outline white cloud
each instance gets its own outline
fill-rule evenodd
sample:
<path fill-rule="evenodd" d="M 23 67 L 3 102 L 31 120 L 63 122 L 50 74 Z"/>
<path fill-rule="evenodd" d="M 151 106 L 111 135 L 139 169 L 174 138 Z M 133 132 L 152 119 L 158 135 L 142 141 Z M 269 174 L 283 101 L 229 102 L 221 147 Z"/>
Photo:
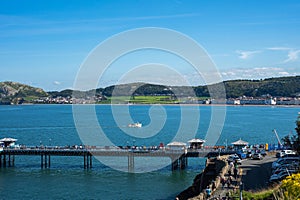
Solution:
<path fill-rule="evenodd" d="M 287 47 L 270 47 L 272 48 L 267 48 L 268 50 L 279 51 L 288 51 L 287 57 L 288 57 L 287 59 L 282 62 L 284 63 L 297 61 L 299 57 L 300 51 L 299 49 L 295 49 Z"/>
<path fill-rule="evenodd" d="M 290 50 L 288 53 L 288 57 L 284 62 L 284 63 L 291 62 L 298 60 L 299 57 L 297 56 L 300 54 L 300 50 Z"/>
<path fill-rule="evenodd" d="M 287 51 L 292 49 L 288 47 L 271 47 L 266 49 L 268 50 L 281 51 Z"/>
<path fill-rule="evenodd" d="M 262 79 L 270 77 L 292 76 L 299 74 L 291 69 L 285 69 L 277 67 L 258 67 L 256 68 L 237 68 L 231 69 L 227 71 L 224 71 L 221 73 L 224 80 L 243 79 Z"/>
<path fill-rule="evenodd" d="M 56 85 L 61 85 L 61 82 L 57 81 L 54 81 L 53 84 Z"/>
<path fill-rule="evenodd" d="M 239 58 L 241 59 L 245 59 L 244 60 L 249 58 L 253 55 L 262 52 L 260 51 L 244 51 L 238 50 L 235 52 L 239 54 Z"/>

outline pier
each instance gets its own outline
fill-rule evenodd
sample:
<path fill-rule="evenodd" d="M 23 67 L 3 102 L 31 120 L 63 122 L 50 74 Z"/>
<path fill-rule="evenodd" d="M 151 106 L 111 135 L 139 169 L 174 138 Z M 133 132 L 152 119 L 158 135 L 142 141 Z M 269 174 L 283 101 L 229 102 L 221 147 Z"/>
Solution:
<path fill-rule="evenodd" d="M 133 173 L 134 169 L 134 157 L 166 157 L 170 158 L 171 162 L 170 162 L 172 170 L 185 169 L 188 164 L 188 157 L 215 157 L 221 155 L 236 153 L 233 151 L 222 151 L 216 150 L 212 148 L 200 149 L 194 149 L 172 150 L 170 149 L 146 150 L 122 149 L 117 147 L 94 147 L 82 148 L 60 147 L 49 147 L 45 148 L 35 147 L 27 147 L 15 148 L 5 147 L 0 153 L 0 167 L 9 167 L 14 166 L 15 162 L 15 156 L 40 156 L 41 160 L 41 168 L 50 168 L 51 164 L 51 157 L 54 156 L 79 156 L 83 158 L 83 165 L 85 169 L 89 169 L 93 167 L 92 158 L 93 156 L 114 157 L 128 157 L 128 171 Z"/>

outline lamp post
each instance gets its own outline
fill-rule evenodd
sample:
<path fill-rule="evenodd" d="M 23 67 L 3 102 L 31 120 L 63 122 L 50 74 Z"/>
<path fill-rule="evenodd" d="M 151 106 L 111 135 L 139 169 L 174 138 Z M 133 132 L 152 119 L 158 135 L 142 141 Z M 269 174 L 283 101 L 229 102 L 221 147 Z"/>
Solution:
<path fill-rule="evenodd" d="M 240 185 L 240 200 L 243 200 L 242 192 L 243 190 L 243 184 L 241 180 Z"/>

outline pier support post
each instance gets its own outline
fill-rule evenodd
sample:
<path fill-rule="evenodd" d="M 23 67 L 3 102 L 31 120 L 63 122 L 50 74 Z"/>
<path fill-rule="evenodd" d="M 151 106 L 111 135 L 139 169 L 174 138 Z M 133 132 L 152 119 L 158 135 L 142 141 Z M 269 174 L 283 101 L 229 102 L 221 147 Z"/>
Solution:
<path fill-rule="evenodd" d="M 178 159 L 175 159 L 172 163 L 172 171 L 174 171 L 178 169 Z"/>
<path fill-rule="evenodd" d="M 179 159 L 180 169 L 185 169 L 187 165 L 187 157 L 185 156 L 181 156 Z"/>
<path fill-rule="evenodd" d="M 128 156 L 128 172 L 133 173 L 134 171 L 134 155 L 130 154 Z"/>
<path fill-rule="evenodd" d="M 41 155 L 41 168 L 43 168 L 43 155 Z"/>
<path fill-rule="evenodd" d="M 86 161 L 87 162 L 86 165 L 88 169 L 90 165 L 89 161 L 90 163 L 89 154 L 87 154 Z"/>
<path fill-rule="evenodd" d="M 12 166 L 15 166 L 15 155 L 13 155 L 12 160 L 12 164 L 11 162 Z"/>
<path fill-rule="evenodd" d="M 4 153 L 3 162 L 3 166 L 6 167 L 6 155 Z"/>
<path fill-rule="evenodd" d="M 48 166 L 50 169 L 50 155 L 48 155 Z"/>
<path fill-rule="evenodd" d="M 8 165 L 10 168 L 11 164 L 11 155 L 9 153 L 8 158 Z"/>
<path fill-rule="evenodd" d="M 92 168 L 92 155 L 89 154 L 91 153 L 88 153 L 83 155 L 84 159 L 84 169 L 87 169 Z"/>
<path fill-rule="evenodd" d="M 0 155 L 0 169 L 2 166 L 2 155 Z"/>
<path fill-rule="evenodd" d="M 90 164 L 89 162 L 90 166 L 88 167 L 92 168 L 92 155 L 90 155 Z"/>
<path fill-rule="evenodd" d="M 45 154 L 44 160 L 45 164 L 45 168 L 47 168 L 47 155 Z"/>

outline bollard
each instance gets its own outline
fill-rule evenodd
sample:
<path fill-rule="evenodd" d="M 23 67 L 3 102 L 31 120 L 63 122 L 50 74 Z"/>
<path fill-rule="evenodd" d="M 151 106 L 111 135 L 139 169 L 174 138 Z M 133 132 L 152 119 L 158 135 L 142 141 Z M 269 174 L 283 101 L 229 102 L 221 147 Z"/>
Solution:
<path fill-rule="evenodd" d="M 243 188 L 243 184 L 241 180 L 240 185 L 240 200 L 243 200 L 242 194 Z"/>

